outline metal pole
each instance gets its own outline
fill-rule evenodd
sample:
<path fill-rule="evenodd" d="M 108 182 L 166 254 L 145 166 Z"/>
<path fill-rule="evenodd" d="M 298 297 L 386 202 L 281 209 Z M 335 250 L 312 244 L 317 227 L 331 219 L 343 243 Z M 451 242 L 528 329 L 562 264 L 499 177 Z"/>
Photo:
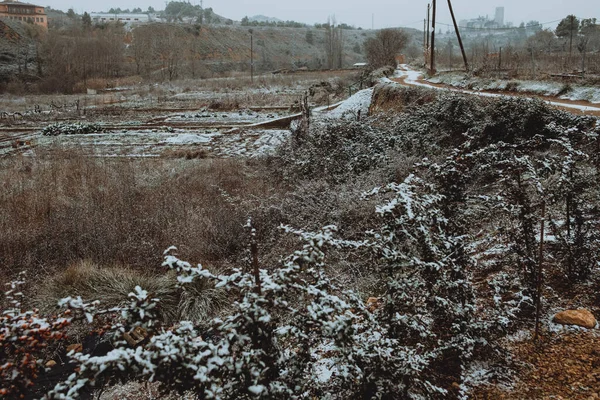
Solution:
<path fill-rule="evenodd" d="M 468 63 L 466 55 L 461 37 L 459 30 L 458 24 L 457 24 L 452 5 L 451 4 L 451 0 L 448 0 L 448 4 L 457 37 L 461 50 L 466 71 L 470 70 L 469 69 Z"/>
<path fill-rule="evenodd" d="M 433 0 L 433 11 L 432 22 L 431 43 L 431 53 L 430 58 L 431 56 L 430 73 L 432 75 L 436 73 L 435 66 L 435 34 L 436 12 L 437 8 L 436 4 L 436 0 Z"/>
<path fill-rule="evenodd" d="M 251 38 L 251 82 L 253 83 L 254 68 L 253 61 L 253 31 L 251 28 L 249 31 Z"/>

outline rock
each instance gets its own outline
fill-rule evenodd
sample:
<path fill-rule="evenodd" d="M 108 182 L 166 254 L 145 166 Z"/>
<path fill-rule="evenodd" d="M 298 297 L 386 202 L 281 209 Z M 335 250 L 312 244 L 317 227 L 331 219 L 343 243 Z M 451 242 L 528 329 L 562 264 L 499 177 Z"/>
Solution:
<path fill-rule="evenodd" d="M 73 351 L 77 353 L 81 352 L 83 351 L 83 347 L 82 344 L 78 343 L 76 344 L 72 344 L 68 346 L 67 347 L 67 353 Z"/>
<path fill-rule="evenodd" d="M 47 368 L 51 368 L 57 365 L 56 361 L 52 360 L 48 361 L 45 365 Z"/>
<path fill-rule="evenodd" d="M 148 332 L 144 329 L 140 327 L 136 327 L 131 331 L 127 333 L 124 333 L 123 337 L 128 343 L 132 347 L 136 347 L 146 340 L 148 337 Z"/>
<path fill-rule="evenodd" d="M 595 328 L 597 322 L 595 318 L 591 313 L 591 312 L 585 309 L 581 309 L 577 310 L 567 310 L 556 314 L 553 319 L 553 322 L 560 324 L 567 325 L 574 325 L 584 327 L 590 329 Z"/>
<path fill-rule="evenodd" d="M 371 297 L 367 299 L 366 305 L 368 310 L 372 313 L 376 311 L 382 305 L 380 299 L 375 297 Z"/>

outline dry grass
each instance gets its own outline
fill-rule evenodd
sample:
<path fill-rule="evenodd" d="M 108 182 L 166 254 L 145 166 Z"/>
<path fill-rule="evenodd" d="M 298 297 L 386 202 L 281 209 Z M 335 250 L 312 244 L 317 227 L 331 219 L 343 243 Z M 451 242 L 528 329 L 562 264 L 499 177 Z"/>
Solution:
<path fill-rule="evenodd" d="M 3 189 L 0 193 L 0 256 L 5 279 L 22 270 L 35 271 L 43 275 L 64 269 L 66 265 L 84 259 L 103 265 L 126 265 L 145 269 L 160 265 L 163 250 L 172 245 L 178 246 L 183 258 L 215 264 L 238 260 L 244 248 L 245 232 L 243 227 L 249 212 L 244 205 L 243 199 L 260 199 L 275 190 L 265 177 L 258 174 L 243 160 L 193 160 L 163 159 L 141 160 L 112 160 L 87 158 L 75 152 L 55 152 L 46 155 L 38 153 L 36 157 L 18 157 L 0 160 L 0 179 L 3 183 Z M 237 203 L 230 202 L 224 193 L 239 199 Z"/>
<path fill-rule="evenodd" d="M 341 71 L 312 71 L 283 74 L 274 74 L 268 73 L 256 75 L 253 82 L 249 73 L 238 73 L 230 77 L 205 79 L 201 80 L 182 80 L 170 83 L 175 88 L 181 88 L 192 87 L 196 90 L 210 90 L 216 92 L 226 92 L 234 90 L 260 89 L 271 88 L 276 90 L 293 89 L 305 89 L 313 83 L 330 80 L 350 80 L 353 84 L 357 80 L 360 73 L 353 70 L 343 70 Z"/>
<path fill-rule="evenodd" d="M 68 296 L 80 296 L 85 300 L 100 300 L 102 308 L 109 308 L 121 306 L 128 302 L 128 295 L 138 286 L 149 292 L 152 297 L 160 299 L 159 317 L 165 324 L 172 324 L 182 320 L 189 320 L 198 323 L 205 323 L 214 317 L 222 310 L 226 309 L 228 304 L 227 293 L 222 289 L 215 289 L 214 284 L 204 279 L 197 280 L 183 290 L 177 287 L 176 275 L 172 272 L 166 273 L 157 268 L 153 271 L 140 271 L 122 266 L 102 267 L 90 261 L 81 261 L 70 265 L 64 270 L 40 284 L 34 298 L 35 305 L 45 314 L 51 313 L 56 309 L 56 305 L 59 300 Z"/>
<path fill-rule="evenodd" d="M 69 265 L 66 269 L 55 276 L 45 281 L 39 288 L 35 297 L 35 301 L 43 313 L 47 314 L 56 309 L 56 305 L 59 300 L 68 296 L 74 297 L 80 296 L 85 300 L 99 300 L 102 307 L 110 308 L 124 305 L 128 299 L 128 294 L 134 292 L 135 287 L 139 286 L 148 291 L 152 296 L 161 300 L 161 319 L 165 321 L 173 321 L 177 318 L 178 302 L 176 279 L 171 275 L 165 274 L 161 275 L 136 271 L 123 266 L 103 268 L 92 262 L 86 260 Z"/>
<path fill-rule="evenodd" d="M 209 157 L 209 152 L 205 149 L 199 149 L 191 146 L 188 148 L 184 148 L 167 150 L 162 153 L 162 157 L 167 158 L 176 158 L 189 160 L 200 159 L 204 159 Z"/>

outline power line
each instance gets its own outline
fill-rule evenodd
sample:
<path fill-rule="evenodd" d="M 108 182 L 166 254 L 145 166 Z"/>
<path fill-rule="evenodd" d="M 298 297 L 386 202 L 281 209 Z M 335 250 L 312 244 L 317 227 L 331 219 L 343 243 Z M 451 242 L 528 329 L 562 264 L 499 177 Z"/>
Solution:
<path fill-rule="evenodd" d="M 479 28 L 473 27 L 461 26 L 462 29 L 473 31 L 481 30 L 482 31 L 509 31 L 513 30 L 522 29 L 523 28 L 517 27 L 494 28 Z M 547 22 L 530 25 L 525 25 L 524 28 L 540 27 L 562 21 L 562 18 L 557 20 Z M 438 22 L 438 24 L 450 27 L 454 26 L 446 23 Z"/>
<path fill-rule="evenodd" d="M 472 27 L 460 26 L 461 29 L 468 30 L 494 31 L 507 31 L 521 29 L 517 26 L 500 28 L 478 28 Z M 562 21 L 564 19 L 557 19 L 559 20 L 550 21 L 536 24 L 532 25 L 525 25 L 525 28 L 540 27 Z M 424 21 L 420 20 L 415 22 L 399 24 L 399 27 L 421 26 Z M 451 24 L 440 22 L 436 22 L 437 25 L 441 25 L 450 27 L 454 26 Z"/>

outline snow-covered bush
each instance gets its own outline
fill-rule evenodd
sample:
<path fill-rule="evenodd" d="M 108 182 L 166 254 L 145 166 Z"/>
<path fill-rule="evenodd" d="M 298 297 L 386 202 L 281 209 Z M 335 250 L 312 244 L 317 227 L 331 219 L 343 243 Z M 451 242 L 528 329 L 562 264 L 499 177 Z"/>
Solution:
<path fill-rule="evenodd" d="M 470 277 L 471 261 L 464 249 L 463 238 L 448 232 L 449 223 L 442 211 L 443 198 L 433 186 L 412 175 L 404 183 L 374 190 L 371 196 L 387 193 L 388 201 L 377 209 L 383 223 L 382 229 L 369 233 L 370 239 L 360 242 L 340 240 L 334 237 L 335 227 L 326 227 L 315 233 L 284 227 L 285 231 L 299 237 L 305 245 L 271 271 L 260 269 L 258 276 L 252 271 L 236 269 L 227 275 L 214 275 L 200 265 L 194 266 L 174 256 L 174 247 L 166 251 L 163 265 L 177 272 L 179 285 L 183 291 L 197 279 L 207 279 L 228 290 L 238 299 L 228 317 L 214 320 L 207 331 L 185 320 L 169 330 L 157 325 L 153 314 L 161 302 L 139 287 L 130 295 L 131 303 L 118 309 L 100 310 L 97 303 L 68 298 L 61 302 L 92 320 L 96 315 L 118 312 L 121 316 L 111 329 L 115 349 L 104 356 L 72 353 L 78 371 L 50 391 L 49 398 L 71 399 L 86 386 L 103 382 L 103 377 L 141 378 L 160 382 L 165 389 L 182 392 L 190 390 L 205 398 L 229 399 L 274 398 L 442 398 L 465 395 L 468 388 L 462 384 L 464 374 L 476 354 L 487 347 L 484 332 L 490 327 L 475 316 L 476 309 Z M 377 256 L 385 289 L 380 309 L 370 313 L 355 293 L 339 289 L 328 276 L 325 254 L 327 248 L 349 251 L 362 247 L 371 249 Z M 143 328 L 150 338 L 134 347 L 121 339 L 134 328 Z"/>
<path fill-rule="evenodd" d="M 159 302 L 140 288 L 130 295 L 132 303 L 118 310 L 123 318 L 112 327 L 116 348 L 104 356 L 93 357 L 85 354 L 71 354 L 79 370 L 49 393 L 50 398 L 74 398 L 81 389 L 92 384 L 104 375 L 131 375 L 161 382 L 166 388 L 179 391 L 191 390 L 207 398 L 241 399 L 246 398 L 296 398 L 317 391 L 314 365 L 316 349 L 350 334 L 355 316 L 350 309 L 360 307 L 359 302 L 349 303 L 334 294 L 336 288 L 326 275 L 324 260 L 324 249 L 329 246 L 355 248 L 363 244 L 333 239 L 333 227 L 326 227 L 319 234 L 285 229 L 302 238 L 305 244 L 303 249 L 294 253 L 275 272 L 260 270 L 260 287 L 252 273 L 236 270 L 229 275 L 215 276 L 200 266 L 193 266 L 171 254 L 174 249 L 169 249 L 165 256 L 164 266 L 177 271 L 182 289 L 196 279 L 210 279 L 218 286 L 238 293 L 239 300 L 234 304 L 234 310 L 227 318 L 214 320 L 211 329 L 206 332 L 198 332 L 191 322 L 183 322 L 170 330 L 156 329 L 152 315 Z M 142 327 L 150 334 L 154 334 L 144 346 L 131 347 L 119 338 L 134 327 Z M 79 309 L 88 319 L 103 313 L 95 303 L 84 303 L 79 299 L 66 299 L 62 302 L 72 309 Z"/>
<path fill-rule="evenodd" d="M 49 125 L 42 129 L 42 135 L 48 136 L 71 135 L 98 133 L 103 132 L 103 129 L 101 125 L 94 123 L 83 123 L 77 122 L 75 123 L 54 123 Z"/>
<path fill-rule="evenodd" d="M 10 305 L 0 316 L 0 397 L 7 398 L 18 398 L 28 394 L 43 368 L 43 352 L 51 344 L 63 339 L 65 335 L 64 328 L 70 323 L 68 318 L 44 318 L 38 314 L 38 310 L 31 310 L 27 311 L 23 309 L 22 300 L 24 296 L 21 290 L 25 283 L 24 274 L 20 274 L 19 279 L 7 284 L 11 287 L 5 294 L 6 298 Z"/>
<path fill-rule="evenodd" d="M 278 156 L 282 161 L 285 173 L 291 179 L 324 179 L 331 182 L 342 182 L 351 177 L 373 169 L 384 164 L 389 158 L 387 153 L 393 148 L 394 138 L 387 135 L 383 130 L 361 122 L 338 122 L 329 121 L 312 124 L 309 134 L 304 136 L 300 147 L 288 143 L 278 150 Z"/>
<path fill-rule="evenodd" d="M 475 306 L 473 289 L 470 280 L 471 260 L 464 249 L 464 237 L 453 235 L 448 228 L 451 224 L 442 211 L 445 197 L 439 194 L 434 186 L 411 174 L 402 184 L 392 184 L 375 192 L 390 191 L 393 198 L 376 210 L 386 223 L 380 231 L 374 233 L 374 248 L 379 254 L 383 262 L 386 289 L 381 320 L 389 339 L 396 342 L 394 350 L 396 364 L 404 360 L 406 366 L 398 369 L 393 364 L 376 375 L 378 391 L 392 389 L 392 393 L 378 392 L 379 396 L 400 393 L 409 398 L 439 398 L 451 396 L 449 390 L 453 382 L 461 382 L 462 371 L 471 359 L 477 346 L 484 346 L 486 341 L 481 334 L 484 324 L 475 317 Z"/>
<path fill-rule="evenodd" d="M 598 237 L 597 230 L 598 212 L 594 204 L 596 199 L 590 195 L 590 189 L 593 185 L 594 178 L 591 174 L 584 172 L 586 163 L 590 157 L 580 148 L 589 146 L 590 139 L 597 140 L 597 138 L 584 135 L 577 129 L 572 129 L 565 132 L 558 138 L 550 141 L 551 145 L 556 148 L 556 156 L 546 164 L 554 163 L 553 168 L 556 172 L 557 178 L 553 183 L 550 192 L 550 202 L 557 211 L 549 221 L 550 227 L 558 245 L 556 253 L 564 269 L 564 274 L 571 283 L 586 279 L 597 264 Z"/>

